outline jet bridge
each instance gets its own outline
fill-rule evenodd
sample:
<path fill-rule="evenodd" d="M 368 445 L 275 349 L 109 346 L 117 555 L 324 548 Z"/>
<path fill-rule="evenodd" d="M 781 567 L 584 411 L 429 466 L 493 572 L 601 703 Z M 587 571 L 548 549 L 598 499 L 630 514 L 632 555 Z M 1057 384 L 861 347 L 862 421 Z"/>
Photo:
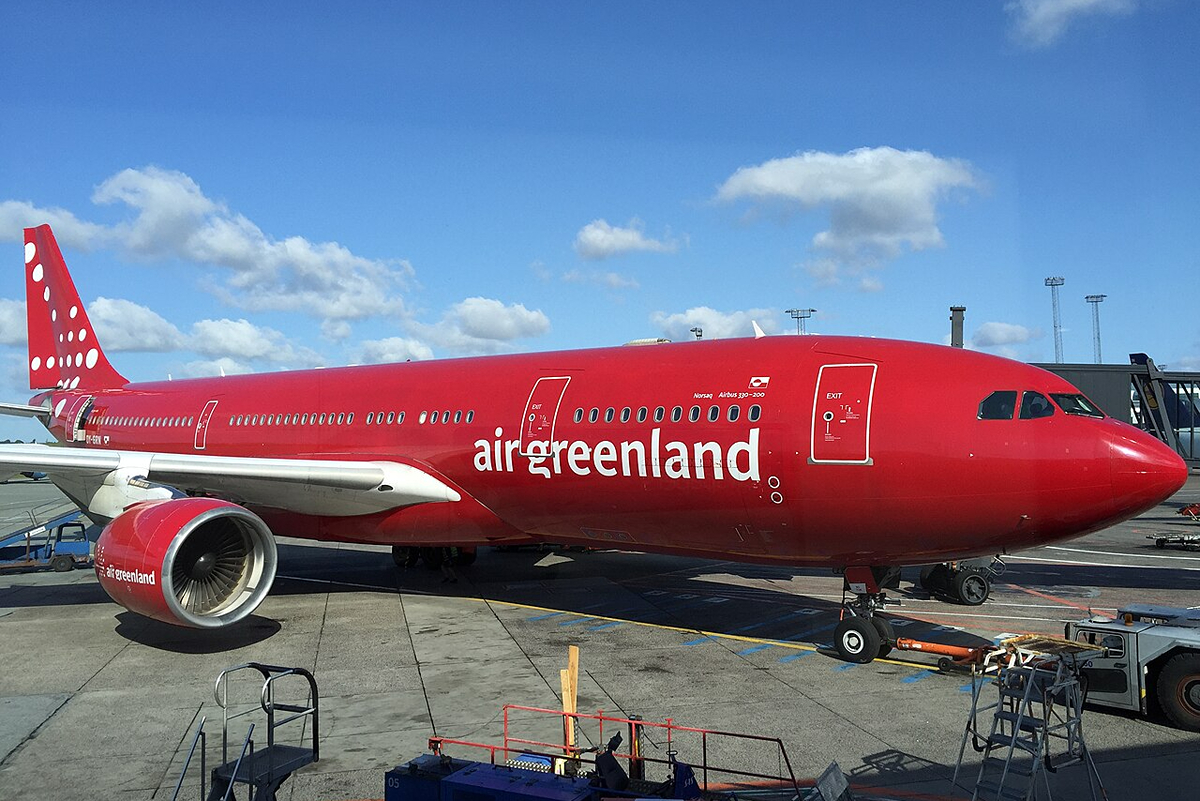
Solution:
<path fill-rule="evenodd" d="M 1062 364 L 1035 364 L 1071 382 L 1111 417 L 1128 422 L 1154 435 L 1178 452 L 1191 468 L 1200 468 L 1200 372 L 1163 371 L 1145 354 L 1130 354 L 1130 365 Z"/>

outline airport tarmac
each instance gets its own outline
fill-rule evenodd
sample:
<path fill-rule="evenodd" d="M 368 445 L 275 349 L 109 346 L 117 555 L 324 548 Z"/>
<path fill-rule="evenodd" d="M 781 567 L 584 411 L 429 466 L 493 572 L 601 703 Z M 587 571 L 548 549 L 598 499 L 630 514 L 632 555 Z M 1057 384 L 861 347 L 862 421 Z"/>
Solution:
<path fill-rule="evenodd" d="M 503 552 L 487 549 L 449 585 L 438 571 L 396 569 L 386 549 L 281 539 L 279 575 L 272 593 L 252 618 L 228 632 L 198 632 L 159 624 L 126 612 L 106 598 L 92 572 L 0 574 L 0 798 L 170 799 L 197 720 L 209 716 L 210 765 L 220 738 L 220 711 L 213 699 L 213 679 L 226 667 L 250 661 L 307 668 L 320 686 L 320 760 L 286 782 L 280 798 L 298 800 L 383 798 L 383 772 L 426 751 L 430 735 L 499 744 L 504 703 L 557 709 L 568 644 L 581 647 L 579 709 L 781 738 L 797 777 L 816 777 L 835 759 L 858 789 L 897 798 L 969 798 L 950 783 L 970 705 L 969 680 L 931 671 L 932 660 L 887 659 L 863 666 L 844 663 L 822 649 L 835 625 L 842 578 L 831 573 L 618 552 L 567 553 L 563 561 L 534 550 Z M 906 634 L 979 644 L 1007 632 L 1061 634 L 1063 622 L 1132 602 L 1187 606 L 1200 605 L 1200 552 L 1155 548 L 1146 534 L 1200 532 L 1174 510 L 1200 499 L 1200 477 L 1193 476 L 1175 498 L 1137 519 L 1069 543 L 1014 555 L 986 605 L 966 608 L 930 599 L 912 584 L 917 571 L 906 569 L 893 619 Z M 1110 798 L 1195 799 L 1200 782 L 1200 735 L 1173 730 L 1160 721 L 1094 709 L 1084 715 L 1084 732 Z M 57 491 L 45 481 L 0 486 L 0 517 L 55 499 Z M 1082 768 L 1071 766 L 1051 776 L 1055 799 L 1090 799 Z M 745 758 L 778 767 L 777 754 L 759 749 Z M 652 756 L 666 750 L 662 741 L 649 743 Z M 487 757 L 448 747 L 455 756 Z"/>

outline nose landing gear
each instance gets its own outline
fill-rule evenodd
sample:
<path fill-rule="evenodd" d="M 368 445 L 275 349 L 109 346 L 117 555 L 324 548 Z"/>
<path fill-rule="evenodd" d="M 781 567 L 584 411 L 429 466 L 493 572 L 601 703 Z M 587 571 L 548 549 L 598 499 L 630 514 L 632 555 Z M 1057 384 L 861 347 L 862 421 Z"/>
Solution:
<path fill-rule="evenodd" d="M 842 618 L 834 631 L 834 648 L 845 661 L 864 664 L 890 653 L 896 640 L 891 623 L 875 614 L 888 605 L 899 605 L 900 601 L 888 599 L 883 588 L 897 586 L 900 568 L 858 566 L 845 568 L 845 575 Z M 847 594 L 854 595 L 853 599 L 847 599 Z"/>

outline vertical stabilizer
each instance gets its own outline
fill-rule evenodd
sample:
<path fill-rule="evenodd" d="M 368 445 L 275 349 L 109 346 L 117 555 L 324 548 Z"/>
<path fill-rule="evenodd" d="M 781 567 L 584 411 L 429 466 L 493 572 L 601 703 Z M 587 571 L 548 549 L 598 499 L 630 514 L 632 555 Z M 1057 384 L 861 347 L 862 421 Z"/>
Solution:
<path fill-rule="evenodd" d="M 128 383 L 111 365 L 103 353 L 49 225 L 25 229 L 25 256 L 29 371 L 30 389 L 74 388 L 81 387 L 98 389 L 120 387 Z"/>

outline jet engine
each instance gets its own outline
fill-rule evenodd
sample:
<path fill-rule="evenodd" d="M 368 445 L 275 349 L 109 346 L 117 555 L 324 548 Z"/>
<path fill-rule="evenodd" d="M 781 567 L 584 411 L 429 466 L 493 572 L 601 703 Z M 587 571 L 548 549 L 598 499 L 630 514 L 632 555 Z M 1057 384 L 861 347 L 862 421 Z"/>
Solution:
<path fill-rule="evenodd" d="M 129 610 L 167 623 L 198 628 L 220 628 L 241 620 L 255 610 L 268 593 L 276 572 L 278 551 L 268 526 L 255 514 L 236 504 L 214 498 L 178 498 L 140 503 L 120 514 L 103 530 L 96 545 L 95 568 L 101 585 L 112 599 Z"/>

